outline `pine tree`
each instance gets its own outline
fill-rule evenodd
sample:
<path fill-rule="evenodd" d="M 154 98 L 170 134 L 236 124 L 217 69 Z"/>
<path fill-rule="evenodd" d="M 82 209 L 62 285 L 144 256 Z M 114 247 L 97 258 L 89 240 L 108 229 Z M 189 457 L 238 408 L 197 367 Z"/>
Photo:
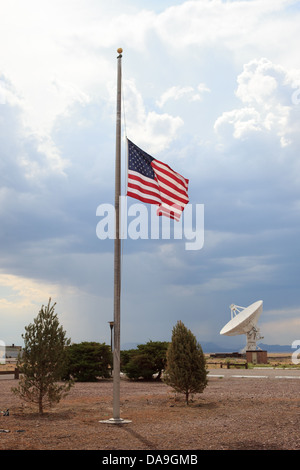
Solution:
<path fill-rule="evenodd" d="M 70 340 L 66 338 L 66 334 L 59 322 L 57 315 L 55 313 L 55 302 L 51 307 L 51 297 L 47 306 L 42 306 L 40 311 L 33 323 L 25 327 L 25 334 L 21 336 L 24 340 L 24 347 L 22 352 L 22 356 L 18 358 L 18 365 L 21 375 L 19 386 L 12 389 L 21 399 L 38 404 L 39 413 L 42 414 L 44 410 L 44 406 L 59 402 L 61 398 L 67 394 L 73 382 L 58 383 L 63 376 L 65 370 L 66 358 L 66 346 L 70 345 Z"/>
<path fill-rule="evenodd" d="M 172 339 L 167 351 L 167 367 L 164 376 L 164 381 L 178 392 L 185 394 L 186 404 L 189 404 L 189 395 L 195 393 L 202 393 L 207 384 L 207 373 L 205 359 L 201 346 L 197 341 L 191 330 L 190 332 L 180 320 L 173 329 L 172 334 Z"/>
<path fill-rule="evenodd" d="M 90 342 L 81 342 L 80 344 L 76 343 L 73 344 L 67 348 L 67 359 L 66 372 L 64 376 L 66 378 L 72 377 L 73 381 L 86 382 L 93 382 L 97 381 L 99 377 L 108 378 L 111 376 L 108 366 L 112 364 L 111 349 L 109 346 L 104 343 Z"/>

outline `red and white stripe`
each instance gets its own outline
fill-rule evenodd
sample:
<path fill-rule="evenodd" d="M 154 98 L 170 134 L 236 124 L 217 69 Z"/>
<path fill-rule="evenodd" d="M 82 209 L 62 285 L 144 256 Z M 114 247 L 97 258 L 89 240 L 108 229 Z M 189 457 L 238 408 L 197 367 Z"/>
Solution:
<path fill-rule="evenodd" d="M 189 180 L 174 171 L 166 164 L 154 159 L 151 164 L 155 174 L 155 179 L 148 178 L 135 171 L 128 170 L 128 180 L 127 195 L 135 198 L 143 202 L 158 205 L 157 214 L 169 217 L 178 221 L 185 206 L 189 202 L 188 193 L 188 186 Z"/>

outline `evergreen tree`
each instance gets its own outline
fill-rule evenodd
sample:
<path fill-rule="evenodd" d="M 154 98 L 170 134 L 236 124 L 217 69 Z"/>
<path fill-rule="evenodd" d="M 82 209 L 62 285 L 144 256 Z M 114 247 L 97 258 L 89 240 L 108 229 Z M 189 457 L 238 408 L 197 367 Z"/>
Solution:
<path fill-rule="evenodd" d="M 42 414 L 44 410 L 44 406 L 59 402 L 61 398 L 67 394 L 73 382 L 68 380 L 64 383 L 58 383 L 62 378 L 64 374 L 66 361 L 66 346 L 70 345 L 70 340 L 66 338 L 66 333 L 59 324 L 59 320 L 55 312 L 55 303 L 51 306 L 51 299 L 49 299 L 48 305 L 42 307 L 33 324 L 29 324 L 25 329 L 25 334 L 21 336 L 24 340 L 24 347 L 22 352 L 22 356 L 18 358 L 18 365 L 21 375 L 19 386 L 12 389 L 21 399 L 38 404 L 39 413 Z"/>
<path fill-rule="evenodd" d="M 166 354 L 168 343 L 158 341 L 154 342 L 150 340 L 148 343 L 138 345 L 136 349 L 122 352 L 121 357 L 122 369 L 126 374 L 128 378 L 135 380 L 139 379 L 141 377 L 145 380 L 151 380 L 154 374 L 157 374 L 156 381 L 161 379 L 162 370 L 165 368 L 166 360 Z"/>
<path fill-rule="evenodd" d="M 180 320 L 173 329 L 172 334 L 172 339 L 167 351 L 167 367 L 164 376 L 164 381 L 175 390 L 185 394 L 186 403 L 189 404 L 189 395 L 195 393 L 202 393 L 207 384 L 207 375 L 205 359 L 201 346 L 197 341 L 191 330 L 190 332 Z"/>
<path fill-rule="evenodd" d="M 104 343 L 88 342 L 84 342 L 77 344 L 76 342 L 67 348 L 67 362 L 66 373 L 64 377 L 68 378 L 72 377 L 75 381 L 84 382 L 93 382 L 97 381 L 99 377 L 108 378 L 110 377 L 109 365 L 112 365 L 112 359 L 111 348 Z"/>

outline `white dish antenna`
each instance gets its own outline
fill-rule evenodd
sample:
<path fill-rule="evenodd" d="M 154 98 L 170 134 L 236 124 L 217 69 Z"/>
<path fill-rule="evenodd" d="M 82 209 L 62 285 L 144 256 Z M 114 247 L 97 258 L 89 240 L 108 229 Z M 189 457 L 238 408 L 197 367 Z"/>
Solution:
<path fill-rule="evenodd" d="M 258 320 L 262 312 L 263 306 L 263 301 L 260 300 L 252 304 L 246 308 L 238 306 L 233 304 L 230 306 L 231 312 L 231 320 L 224 326 L 220 332 L 221 335 L 233 336 L 242 334 L 246 334 L 247 338 L 247 344 L 243 351 L 248 350 L 254 350 L 259 349 L 256 343 L 258 340 L 263 339 L 257 326 Z"/>

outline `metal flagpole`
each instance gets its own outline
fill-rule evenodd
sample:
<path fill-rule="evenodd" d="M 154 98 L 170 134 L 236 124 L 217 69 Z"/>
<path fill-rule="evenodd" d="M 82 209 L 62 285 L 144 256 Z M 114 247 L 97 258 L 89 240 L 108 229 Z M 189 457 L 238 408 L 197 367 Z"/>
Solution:
<path fill-rule="evenodd" d="M 117 88 L 117 101 L 116 124 L 116 149 L 115 172 L 115 229 L 114 252 L 114 340 L 113 363 L 113 420 L 120 420 L 120 294 L 121 290 L 120 267 L 120 229 L 119 204 L 121 192 L 121 164 L 120 160 L 121 148 L 121 91 L 122 69 L 122 49 L 118 49 L 119 56 L 118 57 Z"/>
<path fill-rule="evenodd" d="M 114 252 L 114 339 L 113 362 L 113 418 L 101 422 L 113 424 L 121 424 L 131 422 L 127 420 L 121 419 L 120 414 L 120 315 L 121 281 L 121 255 L 120 224 L 120 207 L 121 185 L 121 92 L 122 70 L 122 48 L 118 48 L 117 86 L 117 101 L 116 124 L 116 149 L 115 172 L 115 229 Z"/>

